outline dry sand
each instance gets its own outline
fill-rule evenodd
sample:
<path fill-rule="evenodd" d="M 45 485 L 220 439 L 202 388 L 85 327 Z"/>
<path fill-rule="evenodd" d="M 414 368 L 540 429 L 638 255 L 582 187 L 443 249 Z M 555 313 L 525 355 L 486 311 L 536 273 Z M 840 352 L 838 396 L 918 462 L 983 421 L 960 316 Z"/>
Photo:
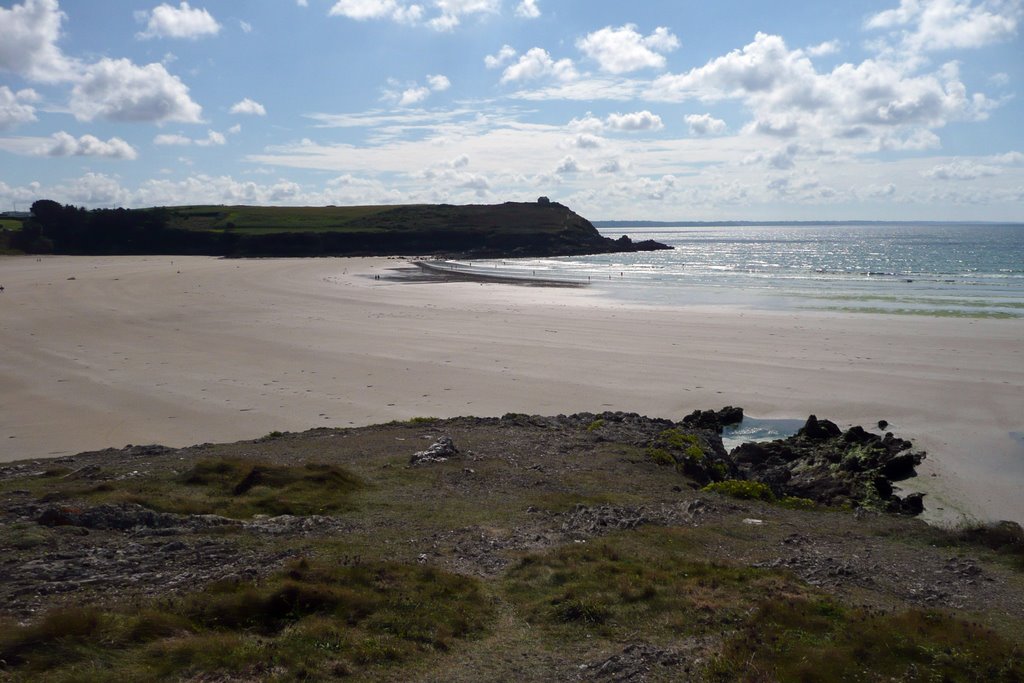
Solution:
<path fill-rule="evenodd" d="M 409 417 L 621 410 L 677 419 L 694 409 L 738 405 L 756 417 L 829 417 L 844 426 L 888 420 L 892 430 L 930 452 L 912 488 L 925 490 L 931 519 L 962 512 L 979 519 L 1024 519 L 1024 445 L 1010 433 L 1024 431 L 1024 320 L 986 320 L 757 311 L 708 307 L 651 308 L 602 300 L 594 291 L 467 282 L 409 284 L 389 277 L 403 262 L 389 259 L 227 260 L 199 257 L 8 257 L 0 259 L 0 418 L 0 461 L 61 455 L 131 443 L 161 443 L 172 446 L 260 437 L 270 431 L 362 425 Z"/>

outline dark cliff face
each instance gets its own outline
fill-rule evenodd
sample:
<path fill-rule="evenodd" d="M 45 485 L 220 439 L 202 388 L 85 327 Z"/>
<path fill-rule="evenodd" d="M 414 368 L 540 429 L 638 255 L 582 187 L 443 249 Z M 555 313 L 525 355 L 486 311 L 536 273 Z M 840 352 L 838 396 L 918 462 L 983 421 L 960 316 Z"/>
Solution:
<path fill-rule="evenodd" d="M 44 238 L 47 249 L 59 253 L 98 254 L 204 254 L 226 256 L 430 255 L 489 257 L 548 256 L 647 250 L 669 247 L 651 242 L 634 243 L 627 237 L 613 240 L 602 236 L 590 222 L 557 202 L 506 203 L 494 205 L 410 205 L 387 207 L 179 207 L 171 209 L 107 210 L 88 211 L 41 200 L 38 213 L 27 223 Z"/>

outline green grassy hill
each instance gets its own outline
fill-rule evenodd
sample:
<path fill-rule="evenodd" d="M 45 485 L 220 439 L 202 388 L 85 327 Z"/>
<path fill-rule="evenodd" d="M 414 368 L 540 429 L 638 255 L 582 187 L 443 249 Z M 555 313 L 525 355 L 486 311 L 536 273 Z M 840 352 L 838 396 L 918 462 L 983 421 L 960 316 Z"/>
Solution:
<path fill-rule="evenodd" d="M 202 254 L 222 256 L 434 255 L 486 257 L 549 256 L 648 250 L 668 247 L 653 242 L 633 243 L 627 237 L 614 240 L 602 236 L 590 222 L 561 204 L 545 201 L 488 205 L 425 205 L 322 207 L 189 206 L 138 209 L 101 209 L 90 211 L 42 199 L 33 204 L 33 217 L 22 231 L 24 239 L 14 241 L 27 251 L 79 254 Z"/>

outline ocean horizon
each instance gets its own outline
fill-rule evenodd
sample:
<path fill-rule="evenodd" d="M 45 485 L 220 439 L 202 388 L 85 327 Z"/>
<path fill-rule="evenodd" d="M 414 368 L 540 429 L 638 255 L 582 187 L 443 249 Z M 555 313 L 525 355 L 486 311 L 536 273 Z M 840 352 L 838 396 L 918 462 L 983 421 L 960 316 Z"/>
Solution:
<path fill-rule="evenodd" d="M 734 224 L 616 224 L 598 228 L 603 235 L 615 238 L 626 234 L 634 241 L 653 239 L 671 246 L 673 250 L 547 258 L 505 259 L 457 262 L 457 268 L 495 277 L 551 280 L 585 284 L 614 299 L 654 305 L 736 305 L 762 309 L 805 309 L 837 312 L 983 318 L 1024 318 L 1024 224 L 993 223 L 853 222 Z"/>

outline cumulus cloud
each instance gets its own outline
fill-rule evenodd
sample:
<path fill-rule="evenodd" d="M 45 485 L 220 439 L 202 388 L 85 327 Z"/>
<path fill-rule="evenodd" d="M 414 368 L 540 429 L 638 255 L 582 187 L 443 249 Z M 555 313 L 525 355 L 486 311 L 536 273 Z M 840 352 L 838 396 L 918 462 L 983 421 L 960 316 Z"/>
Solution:
<path fill-rule="evenodd" d="M 450 88 L 451 84 L 450 80 L 446 76 L 438 74 L 439 75 L 428 75 L 427 80 L 429 88 L 433 91 L 438 92 L 446 90 Z"/>
<path fill-rule="evenodd" d="M 541 13 L 537 5 L 537 0 L 521 0 L 515 11 L 516 16 L 523 18 L 532 19 L 538 18 Z"/>
<path fill-rule="evenodd" d="M 953 181 L 958 180 L 972 180 L 980 178 L 995 176 L 999 173 L 999 169 L 967 160 L 956 160 L 946 164 L 937 165 L 921 174 L 928 179 Z"/>
<path fill-rule="evenodd" d="M 807 53 L 812 56 L 825 56 L 838 53 L 840 50 L 840 42 L 837 40 L 831 40 L 807 48 Z"/>
<path fill-rule="evenodd" d="M 422 6 L 414 4 L 408 6 L 392 0 L 338 0 L 329 11 L 329 16 L 340 16 L 359 21 L 379 19 L 389 19 L 399 23 L 415 23 L 421 19 L 423 14 Z"/>
<path fill-rule="evenodd" d="M 517 62 L 506 67 L 501 78 L 501 83 L 547 78 L 551 78 L 561 81 L 568 81 L 577 78 L 578 74 L 571 60 L 566 58 L 555 61 L 545 49 L 538 47 L 534 47 L 521 56 Z"/>
<path fill-rule="evenodd" d="M 781 37 L 759 33 L 751 43 L 682 74 L 665 75 L 657 78 L 647 94 L 668 101 L 733 99 L 744 103 L 753 113 L 754 119 L 743 131 L 780 137 L 803 135 L 828 137 L 862 149 L 888 149 L 930 146 L 936 141 L 932 130 L 954 120 L 982 120 L 996 104 L 979 94 L 969 96 L 954 63 L 948 63 L 929 75 L 909 73 L 906 63 L 872 58 L 857 64 L 843 63 L 829 72 L 819 73 L 804 50 L 790 50 Z"/>
<path fill-rule="evenodd" d="M 659 27 L 646 37 L 641 35 L 634 24 L 627 24 L 618 28 L 606 27 L 592 33 L 577 41 L 577 47 L 586 55 L 597 62 L 602 70 L 614 74 L 621 74 L 647 68 L 664 68 L 666 62 L 664 54 L 672 51 L 679 47 L 679 40 L 666 27 Z"/>
<path fill-rule="evenodd" d="M 266 110 L 263 105 L 247 97 L 232 106 L 229 111 L 232 114 L 266 116 Z"/>
<path fill-rule="evenodd" d="M 579 165 L 573 156 L 567 155 L 560 160 L 556 168 L 555 173 L 559 175 L 572 174 L 578 173 L 581 170 Z"/>
<path fill-rule="evenodd" d="M 416 83 L 408 84 L 403 88 L 396 80 L 389 80 L 390 88 L 385 90 L 385 98 L 394 101 L 400 106 L 411 106 L 422 102 L 429 98 L 432 93 L 448 90 L 451 86 L 451 81 L 445 76 L 440 74 L 426 75 L 427 86 Z"/>
<path fill-rule="evenodd" d="M 83 75 L 73 88 L 70 103 L 71 111 L 78 120 L 88 121 L 98 118 L 128 122 L 158 122 L 172 121 L 194 123 L 201 121 L 201 107 L 190 98 L 188 89 L 179 78 L 168 73 L 162 64 L 154 63 L 140 67 L 125 59 L 104 59 L 87 67 Z"/>
<path fill-rule="evenodd" d="M 882 11 L 869 17 L 865 24 L 868 29 L 902 29 L 900 34 L 902 46 L 913 51 L 934 51 L 955 48 L 977 48 L 1007 40 L 1016 36 L 1022 15 L 1022 4 L 1020 0 L 982 0 L 976 4 L 971 0 L 901 0 L 899 8 Z"/>
<path fill-rule="evenodd" d="M 495 55 L 487 55 L 484 59 L 485 66 L 489 69 L 494 69 L 502 67 L 516 57 L 517 51 L 509 45 L 505 44 Z"/>
<path fill-rule="evenodd" d="M 132 146 L 122 139 L 113 137 L 106 141 L 101 140 L 93 135 L 84 135 L 77 138 L 67 132 L 61 131 L 53 135 L 51 140 L 37 149 L 36 154 L 55 157 L 83 156 L 116 159 L 133 160 L 137 158 L 137 152 Z"/>
<path fill-rule="evenodd" d="M 500 0 L 434 0 L 434 4 L 440 11 L 440 15 L 428 21 L 428 25 L 437 30 L 442 31 L 451 30 L 459 25 L 463 16 L 475 14 L 496 13 L 500 10 Z"/>
<path fill-rule="evenodd" d="M 66 15 L 59 9 L 58 0 L 26 0 L 21 4 L 15 4 L 10 9 L 0 8 L 0 35 L 4 36 L 0 42 L 0 70 L 10 72 L 31 80 L 42 82 L 56 82 L 70 80 L 74 77 L 76 63 L 64 56 L 57 44 L 60 34 L 61 24 Z"/>
<path fill-rule="evenodd" d="M 621 114 L 616 113 L 608 116 L 605 123 L 608 128 L 616 130 L 627 131 L 655 131 L 664 128 L 661 117 L 646 110 L 636 112 Z"/>
<path fill-rule="evenodd" d="M 20 124 L 36 120 L 34 104 L 38 99 L 38 95 L 31 88 L 15 92 L 6 86 L 0 86 L 0 130 L 5 130 Z"/>
<path fill-rule="evenodd" d="M 699 136 L 708 135 L 715 135 L 724 132 L 727 127 L 725 121 L 713 117 L 709 114 L 692 114 L 685 116 L 685 120 L 688 125 L 690 134 Z"/>
<path fill-rule="evenodd" d="M 581 149 L 595 149 L 601 147 L 603 143 L 602 138 L 588 133 L 580 133 L 573 138 L 571 142 L 571 146 Z"/>
<path fill-rule="evenodd" d="M 165 2 L 148 12 L 136 13 L 139 19 L 146 22 L 146 29 L 135 36 L 140 39 L 164 38 L 187 39 L 195 39 L 218 34 L 222 27 L 206 9 L 193 8 L 183 0 L 177 8 Z"/>
<path fill-rule="evenodd" d="M 425 20 L 425 24 L 438 31 L 450 31 L 460 25 L 464 17 L 475 14 L 497 13 L 500 9 L 501 0 L 432 0 L 431 6 L 438 13 L 426 20 L 427 11 L 422 4 L 408 3 L 402 0 L 336 0 L 328 14 L 332 16 L 341 16 L 358 21 L 373 20 L 388 20 L 405 24 L 419 24 Z M 535 7 L 535 0 L 526 0 L 523 4 Z"/>
<path fill-rule="evenodd" d="M 428 87 L 420 86 L 405 89 L 399 97 L 398 102 L 399 106 L 408 106 L 419 103 L 427 99 L 432 92 Z"/>

